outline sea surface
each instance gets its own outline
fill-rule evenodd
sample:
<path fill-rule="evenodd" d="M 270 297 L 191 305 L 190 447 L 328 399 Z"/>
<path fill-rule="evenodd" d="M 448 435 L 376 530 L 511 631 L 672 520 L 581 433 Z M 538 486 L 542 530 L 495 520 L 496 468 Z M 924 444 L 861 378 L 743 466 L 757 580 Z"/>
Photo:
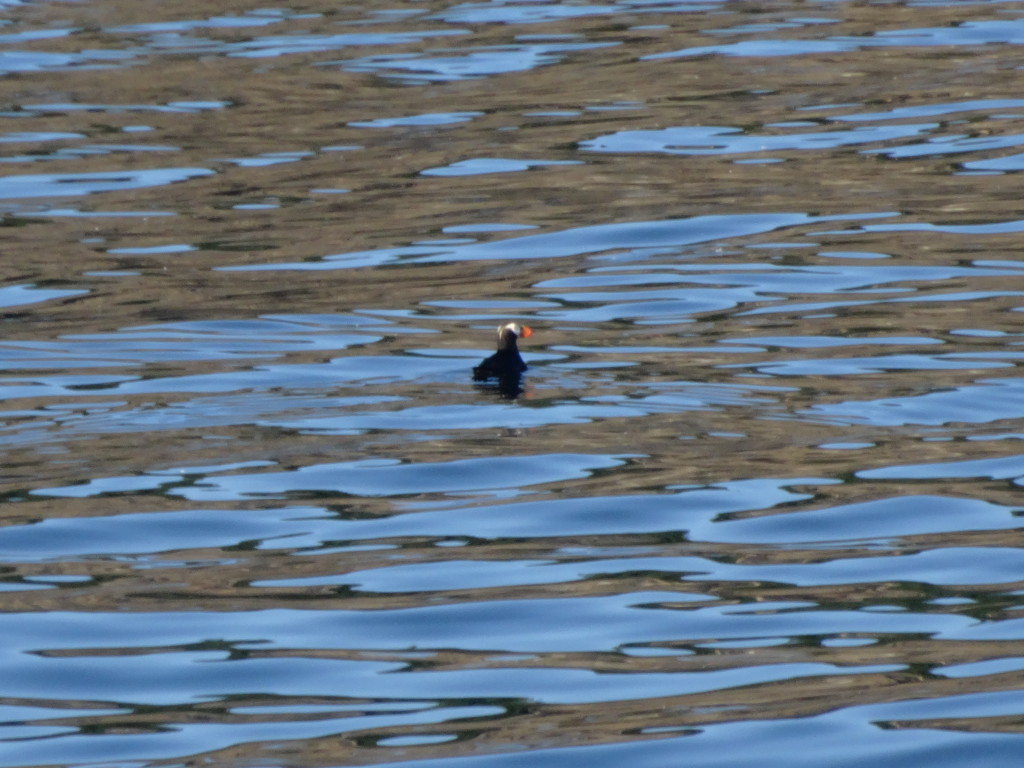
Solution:
<path fill-rule="evenodd" d="M 332 768 L 677 768 L 1015 767 L 1024 764 L 1024 101 L 1024 3 L 689 0 L 481 0 L 211 2 L 0 0 L 0 768 Z M 520 381 L 474 382 L 470 374 L 508 320 L 533 329 L 519 346 L 530 368 Z"/>

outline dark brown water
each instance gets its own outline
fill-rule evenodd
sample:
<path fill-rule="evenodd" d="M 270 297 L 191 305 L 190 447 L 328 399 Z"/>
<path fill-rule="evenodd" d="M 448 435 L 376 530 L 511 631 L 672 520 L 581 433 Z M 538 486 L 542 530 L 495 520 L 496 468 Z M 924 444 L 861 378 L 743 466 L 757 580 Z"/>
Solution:
<path fill-rule="evenodd" d="M 0 766 L 597 766 L 1017 766 L 1023 754 L 1024 617 L 1023 450 L 1024 265 L 1019 171 L 1024 170 L 1023 3 L 680 2 L 299 4 L 92 2 L 0 3 L 0 329 L 0 495 Z M 534 329 L 520 345 L 530 369 L 520 382 L 474 384 L 469 371 L 493 349 L 496 325 L 511 318 Z"/>

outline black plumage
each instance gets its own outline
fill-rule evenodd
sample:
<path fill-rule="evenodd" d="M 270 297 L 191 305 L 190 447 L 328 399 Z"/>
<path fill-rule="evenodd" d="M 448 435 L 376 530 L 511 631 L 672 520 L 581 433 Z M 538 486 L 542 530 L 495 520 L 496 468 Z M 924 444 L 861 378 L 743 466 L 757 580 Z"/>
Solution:
<path fill-rule="evenodd" d="M 473 378 L 478 381 L 482 381 L 492 378 L 502 379 L 517 378 L 528 368 L 520 355 L 517 344 L 518 338 L 527 338 L 533 333 L 529 327 L 510 322 L 502 325 L 498 328 L 497 351 L 473 369 Z"/>

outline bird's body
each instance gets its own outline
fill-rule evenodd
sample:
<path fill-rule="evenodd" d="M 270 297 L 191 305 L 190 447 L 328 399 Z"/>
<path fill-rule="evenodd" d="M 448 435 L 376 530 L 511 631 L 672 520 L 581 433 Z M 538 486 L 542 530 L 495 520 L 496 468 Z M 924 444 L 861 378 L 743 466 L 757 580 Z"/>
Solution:
<path fill-rule="evenodd" d="M 510 322 L 502 325 L 498 328 L 497 351 L 473 369 L 473 380 L 481 381 L 493 378 L 502 379 L 517 378 L 527 369 L 527 365 L 521 358 L 517 344 L 517 338 L 528 338 L 532 332 L 529 327 Z"/>

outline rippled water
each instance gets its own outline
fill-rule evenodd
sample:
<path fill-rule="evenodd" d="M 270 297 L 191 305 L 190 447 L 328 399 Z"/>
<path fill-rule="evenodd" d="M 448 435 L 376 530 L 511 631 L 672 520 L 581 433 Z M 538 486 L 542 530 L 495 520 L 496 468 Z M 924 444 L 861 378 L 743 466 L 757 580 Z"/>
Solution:
<path fill-rule="evenodd" d="M 0 128 L 2 524 L 0 528 L 0 766 L 624 766 L 1017 766 L 1024 754 L 1024 537 L 1021 528 L 1024 440 L 1023 217 L 1017 172 L 1024 170 L 1024 102 L 1020 90 L 1024 3 L 631 1 L 597 5 L 523 2 L 258 5 L 89 1 L 70 4 L 0 2 Z M 520 346 L 530 368 L 521 381 L 472 382 L 470 369 L 493 350 L 496 325 L 511 318 L 534 329 Z"/>

